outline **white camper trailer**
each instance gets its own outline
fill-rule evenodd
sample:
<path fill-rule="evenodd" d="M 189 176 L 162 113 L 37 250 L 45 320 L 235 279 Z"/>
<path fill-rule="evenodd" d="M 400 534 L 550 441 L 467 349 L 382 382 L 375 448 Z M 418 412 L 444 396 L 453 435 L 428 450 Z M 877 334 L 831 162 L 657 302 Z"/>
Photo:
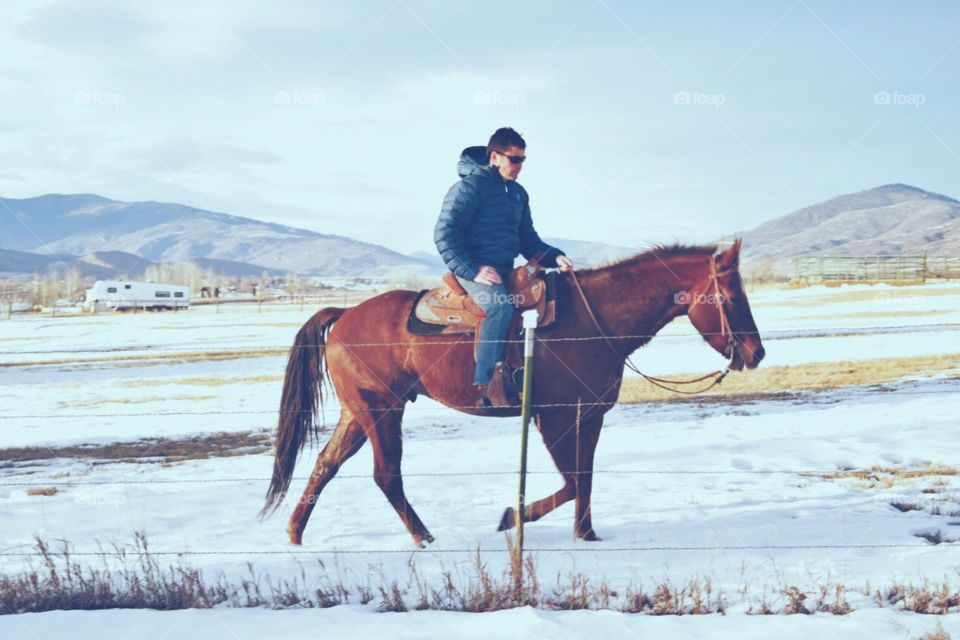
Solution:
<path fill-rule="evenodd" d="M 140 309 L 149 310 L 189 308 L 190 303 L 190 288 L 186 286 L 160 283 L 113 280 L 98 280 L 86 293 L 86 305 L 96 311 Z"/>

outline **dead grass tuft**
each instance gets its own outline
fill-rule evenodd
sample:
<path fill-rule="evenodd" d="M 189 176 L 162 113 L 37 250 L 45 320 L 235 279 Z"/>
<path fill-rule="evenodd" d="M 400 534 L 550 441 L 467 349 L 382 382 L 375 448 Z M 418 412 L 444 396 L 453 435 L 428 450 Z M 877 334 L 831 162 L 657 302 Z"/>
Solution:
<path fill-rule="evenodd" d="M 898 609 L 924 614 L 946 615 L 960 609 L 960 592 L 946 582 L 935 584 L 926 579 L 919 585 L 895 583 L 884 592 L 878 591 L 875 597 L 881 604 L 895 605 Z"/>
<path fill-rule="evenodd" d="M 921 636 L 918 636 L 917 640 L 952 640 L 950 634 L 945 631 L 940 623 L 938 623 L 936 629 Z"/>
<path fill-rule="evenodd" d="M 858 486 L 865 488 L 892 488 L 899 485 L 910 485 L 915 479 L 952 477 L 960 474 L 958 468 L 948 465 L 933 463 L 928 463 L 922 466 L 912 468 L 883 466 L 874 466 L 869 469 L 846 469 L 833 472 L 804 474 L 805 476 L 831 480 L 853 479 L 858 481 Z M 920 505 L 905 501 L 897 501 L 891 505 L 902 511 L 916 510 L 924 507 Z M 946 486 L 942 480 L 938 480 L 940 486 Z"/>
<path fill-rule="evenodd" d="M 38 487 L 28 488 L 26 492 L 27 496 L 51 496 L 55 495 L 60 492 L 57 487 L 50 486 L 52 487 Z"/>

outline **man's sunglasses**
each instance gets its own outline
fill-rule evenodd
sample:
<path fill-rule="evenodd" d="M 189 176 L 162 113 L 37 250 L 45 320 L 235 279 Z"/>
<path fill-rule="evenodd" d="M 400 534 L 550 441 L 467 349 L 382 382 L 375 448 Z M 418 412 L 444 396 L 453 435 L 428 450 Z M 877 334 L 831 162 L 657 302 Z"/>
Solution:
<path fill-rule="evenodd" d="M 500 152 L 496 152 L 500 155 L 509 159 L 512 164 L 521 164 L 526 160 L 526 156 L 520 156 L 508 155 Z"/>

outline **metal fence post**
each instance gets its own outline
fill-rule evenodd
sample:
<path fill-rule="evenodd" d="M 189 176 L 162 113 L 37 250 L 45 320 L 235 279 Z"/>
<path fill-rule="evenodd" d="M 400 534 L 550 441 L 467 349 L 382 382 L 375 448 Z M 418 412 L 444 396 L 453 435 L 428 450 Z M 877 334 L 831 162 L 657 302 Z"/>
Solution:
<path fill-rule="evenodd" d="M 523 581 L 523 555 L 524 533 L 525 493 L 529 423 L 531 412 L 531 399 L 535 330 L 538 318 L 535 310 L 523 312 L 524 342 L 524 367 L 521 403 L 521 452 L 519 481 L 518 504 L 515 516 L 517 533 L 514 564 L 515 598 L 519 599 L 522 593 Z"/>

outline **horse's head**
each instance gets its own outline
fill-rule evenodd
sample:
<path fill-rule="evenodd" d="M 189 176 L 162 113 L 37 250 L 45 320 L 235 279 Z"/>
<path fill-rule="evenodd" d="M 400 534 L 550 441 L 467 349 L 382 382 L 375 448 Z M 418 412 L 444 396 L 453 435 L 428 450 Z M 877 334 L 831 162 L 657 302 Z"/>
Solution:
<path fill-rule="evenodd" d="M 730 368 L 739 371 L 745 366 L 751 369 L 756 367 L 766 354 L 749 305 L 738 268 L 741 242 L 738 238 L 729 249 L 712 257 L 707 277 L 686 295 L 687 314 L 692 324 L 715 350 L 730 359 Z"/>

